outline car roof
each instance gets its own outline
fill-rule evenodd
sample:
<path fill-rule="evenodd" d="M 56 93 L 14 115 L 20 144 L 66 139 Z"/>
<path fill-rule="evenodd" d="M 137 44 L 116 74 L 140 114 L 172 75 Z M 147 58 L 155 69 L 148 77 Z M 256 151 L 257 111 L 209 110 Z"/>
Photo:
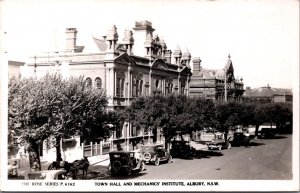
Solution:
<path fill-rule="evenodd" d="M 140 147 L 165 147 L 161 144 L 153 144 L 151 145 L 143 145 Z"/>

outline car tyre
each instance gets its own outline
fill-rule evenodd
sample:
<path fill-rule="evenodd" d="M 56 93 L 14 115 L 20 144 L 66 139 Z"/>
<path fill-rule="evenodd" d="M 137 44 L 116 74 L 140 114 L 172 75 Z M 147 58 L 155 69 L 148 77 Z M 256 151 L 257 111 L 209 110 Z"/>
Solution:
<path fill-rule="evenodd" d="M 126 171 L 127 176 L 131 176 L 132 172 L 132 166 L 133 165 L 129 164 Z"/>
<path fill-rule="evenodd" d="M 139 171 L 141 172 L 141 171 L 145 170 L 145 164 L 142 160 Z"/>
<path fill-rule="evenodd" d="M 232 146 L 231 143 L 228 143 L 227 149 L 231 149 Z"/>
<path fill-rule="evenodd" d="M 158 157 L 156 157 L 154 164 L 157 166 L 159 166 L 160 162 L 160 158 Z"/>
<path fill-rule="evenodd" d="M 168 159 L 168 163 L 171 163 L 172 161 L 172 156 L 170 155 Z"/>
<path fill-rule="evenodd" d="M 222 145 L 219 145 L 218 147 L 218 151 L 219 149 L 221 152 L 222 148 Z"/>

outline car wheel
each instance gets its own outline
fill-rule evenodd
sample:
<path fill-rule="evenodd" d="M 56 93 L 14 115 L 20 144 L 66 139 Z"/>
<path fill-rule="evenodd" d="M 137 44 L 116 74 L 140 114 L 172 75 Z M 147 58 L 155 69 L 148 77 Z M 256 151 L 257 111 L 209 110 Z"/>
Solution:
<path fill-rule="evenodd" d="M 160 158 L 158 157 L 156 157 L 155 162 L 154 162 L 157 167 L 160 163 Z"/>
<path fill-rule="evenodd" d="M 122 165 L 120 161 L 116 160 L 112 163 L 112 170 L 117 171 L 119 171 L 121 169 Z"/>
<path fill-rule="evenodd" d="M 139 171 L 141 172 L 142 171 L 145 169 L 145 164 L 142 160 Z"/>
<path fill-rule="evenodd" d="M 231 149 L 232 146 L 231 143 L 228 143 L 227 149 Z"/>
<path fill-rule="evenodd" d="M 219 145 L 218 147 L 218 151 L 219 149 L 221 152 L 222 148 L 222 145 Z"/>
<path fill-rule="evenodd" d="M 171 163 L 172 161 L 172 156 L 170 155 L 168 159 L 168 163 Z"/>
<path fill-rule="evenodd" d="M 129 164 L 126 171 L 127 176 L 131 176 L 132 172 L 132 168 L 131 164 Z"/>

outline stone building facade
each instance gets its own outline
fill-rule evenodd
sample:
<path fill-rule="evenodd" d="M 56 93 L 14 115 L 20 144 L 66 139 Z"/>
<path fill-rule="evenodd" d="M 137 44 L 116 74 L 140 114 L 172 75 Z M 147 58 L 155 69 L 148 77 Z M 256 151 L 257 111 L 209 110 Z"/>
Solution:
<path fill-rule="evenodd" d="M 141 21 L 135 23 L 133 30 L 125 30 L 122 40 L 117 31 L 116 26 L 112 26 L 107 32 L 103 39 L 92 38 L 98 49 L 93 53 L 84 53 L 84 46 L 78 46 L 76 43 L 78 33 L 76 28 L 67 28 L 65 33 L 66 37 L 66 50 L 59 52 L 46 53 L 33 56 L 25 65 L 22 70 L 22 76 L 33 76 L 40 77 L 48 73 L 52 73 L 59 72 L 65 77 L 84 75 L 87 84 L 93 87 L 105 90 L 109 101 L 108 108 L 112 109 L 121 108 L 130 105 L 131 100 L 136 97 L 145 96 L 150 96 L 156 93 L 166 95 L 170 93 L 184 94 L 189 95 L 189 83 L 192 75 L 190 66 L 191 58 L 190 52 L 186 51 L 183 55 L 179 47 L 174 50 L 172 56 L 172 51 L 167 49 L 167 46 L 163 39 L 153 33 L 152 23 L 148 21 Z M 152 133 L 138 130 L 129 124 L 125 124 L 118 128 L 115 132 L 111 140 L 129 145 L 132 140 L 137 138 L 154 139 Z"/>
<path fill-rule="evenodd" d="M 223 101 L 235 100 L 240 101 L 242 98 L 244 91 L 244 86 L 242 77 L 241 79 L 235 77 L 234 72 L 233 64 L 231 60 L 231 56 L 229 54 L 226 66 L 222 69 L 209 69 L 201 67 L 201 59 L 197 57 L 193 59 L 193 74 L 191 78 L 190 84 L 189 95 L 192 96 L 202 97 L 206 99 L 209 99 Z"/>

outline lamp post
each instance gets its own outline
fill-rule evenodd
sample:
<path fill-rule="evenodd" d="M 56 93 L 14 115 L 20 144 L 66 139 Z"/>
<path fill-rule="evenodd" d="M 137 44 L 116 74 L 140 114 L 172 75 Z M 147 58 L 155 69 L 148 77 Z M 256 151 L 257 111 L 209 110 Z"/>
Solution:
<path fill-rule="evenodd" d="M 227 71 L 225 71 L 225 86 L 224 84 L 225 90 L 225 97 L 224 95 L 225 99 L 224 97 L 225 102 L 227 102 Z"/>

